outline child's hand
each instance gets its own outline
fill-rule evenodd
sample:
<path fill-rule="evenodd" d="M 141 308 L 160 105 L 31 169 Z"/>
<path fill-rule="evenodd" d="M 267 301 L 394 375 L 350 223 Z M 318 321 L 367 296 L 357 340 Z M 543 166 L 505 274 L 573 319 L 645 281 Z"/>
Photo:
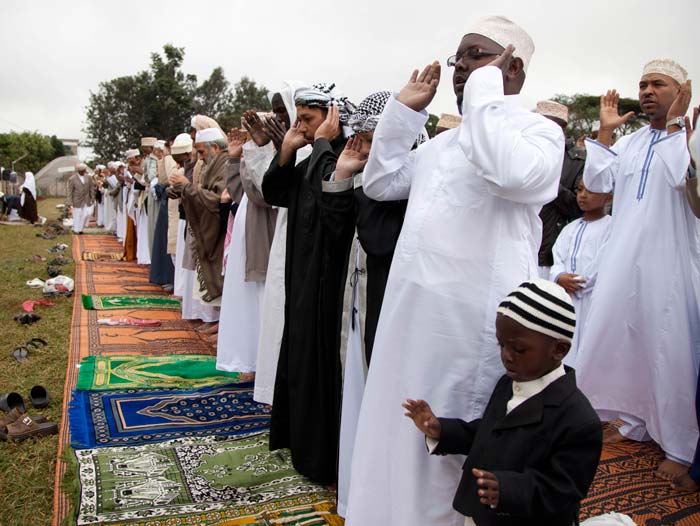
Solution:
<path fill-rule="evenodd" d="M 486 471 L 477 469 L 473 469 L 472 472 L 475 477 L 477 477 L 477 484 L 479 488 L 478 492 L 481 504 L 489 505 L 493 510 L 497 507 L 499 499 L 499 483 L 497 478 L 493 473 Z"/>
<path fill-rule="evenodd" d="M 432 411 L 428 403 L 422 400 L 415 401 L 408 398 L 402 405 L 406 410 L 405 416 L 411 418 L 418 429 L 428 437 L 439 441 L 441 434 L 441 425 L 439 421 Z"/>

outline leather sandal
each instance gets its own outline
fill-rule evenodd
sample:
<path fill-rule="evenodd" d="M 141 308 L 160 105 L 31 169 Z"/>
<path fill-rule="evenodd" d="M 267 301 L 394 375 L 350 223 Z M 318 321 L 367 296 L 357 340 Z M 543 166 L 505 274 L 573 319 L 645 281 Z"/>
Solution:
<path fill-rule="evenodd" d="M 35 385 L 30 389 L 29 397 L 30 401 L 35 408 L 46 408 L 49 404 L 49 393 L 47 389 L 43 386 L 39 385 Z"/>
<path fill-rule="evenodd" d="M 10 424 L 7 425 L 7 439 L 20 441 L 31 437 L 40 436 L 46 436 L 53 435 L 58 433 L 58 425 L 54 422 L 39 422 L 34 418 L 24 413 L 23 417 Z"/>
<path fill-rule="evenodd" d="M 18 408 L 13 408 L 10 412 L 6 413 L 0 420 L 0 440 L 7 440 L 7 426 L 12 423 L 23 417 L 25 413 L 21 412 Z M 40 415 L 36 415 L 33 419 L 38 423 L 43 423 L 47 421 L 46 417 Z"/>
<path fill-rule="evenodd" d="M 49 346 L 48 345 L 47 341 L 42 338 L 36 337 L 34 338 L 33 338 L 27 342 L 27 345 L 32 344 L 36 345 L 40 345 L 43 347 Z"/>
<path fill-rule="evenodd" d="M 26 409 L 23 397 L 19 393 L 15 392 L 10 392 L 0 396 L 0 409 L 6 412 L 10 412 L 12 409 L 17 408 L 22 413 L 26 412 Z"/>

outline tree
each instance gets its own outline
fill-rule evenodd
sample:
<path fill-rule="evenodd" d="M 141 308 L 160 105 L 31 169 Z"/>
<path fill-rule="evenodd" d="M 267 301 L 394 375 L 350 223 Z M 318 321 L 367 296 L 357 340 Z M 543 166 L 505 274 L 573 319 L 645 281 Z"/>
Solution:
<path fill-rule="evenodd" d="M 54 147 L 50 138 L 35 132 L 11 132 L 4 134 L 0 134 L 0 165 L 8 169 L 12 167 L 12 162 L 21 158 L 14 166 L 14 170 L 19 173 L 26 171 L 37 172 L 47 163 L 56 157 Z"/>
<path fill-rule="evenodd" d="M 218 121 L 218 117 L 230 112 L 234 102 L 234 96 L 229 82 L 225 77 L 222 67 L 217 67 L 212 72 L 209 78 L 196 88 L 194 98 L 194 113 L 210 116 Z"/>
<path fill-rule="evenodd" d="M 567 132 L 571 137 L 578 138 L 585 134 L 591 134 L 595 123 L 599 123 L 600 97 L 586 94 L 563 95 L 559 94 L 551 99 L 567 106 L 569 110 L 569 120 Z M 648 116 L 642 113 L 638 100 L 629 98 L 619 98 L 619 109 L 621 115 L 633 110 L 637 114 L 617 130 L 618 135 L 626 135 L 649 123 Z"/>
<path fill-rule="evenodd" d="M 61 157 L 70 154 L 70 149 L 63 144 L 63 142 L 54 135 L 50 136 L 50 141 L 54 151 L 53 158 Z"/>
<path fill-rule="evenodd" d="M 262 86 L 258 87 L 255 81 L 244 76 L 235 84 L 232 105 L 218 116 L 217 120 L 222 128 L 226 130 L 232 127 L 240 127 L 240 121 L 243 114 L 246 110 L 251 109 L 258 111 L 271 111 L 271 105 L 268 96 L 268 89 Z"/>

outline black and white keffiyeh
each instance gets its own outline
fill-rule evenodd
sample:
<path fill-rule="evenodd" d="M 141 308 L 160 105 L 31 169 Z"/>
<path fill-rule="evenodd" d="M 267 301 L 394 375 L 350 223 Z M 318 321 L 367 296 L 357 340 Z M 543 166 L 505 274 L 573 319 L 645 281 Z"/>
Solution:
<path fill-rule="evenodd" d="M 356 109 L 355 105 L 336 87 L 335 83 L 318 83 L 308 87 L 299 88 L 295 93 L 295 106 L 301 106 L 327 108 L 334 106 L 338 107 L 339 113 L 339 119 L 342 125 L 347 125 L 350 115 L 354 113 Z"/>
<path fill-rule="evenodd" d="M 391 92 L 387 91 L 381 91 L 372 94 L 365 98 L 359 105 L 354 113 L 349 117 L 348 124 L 352 129 L 356 133 L 370 132 L 375 130 L 379 121 L 381 115 L 388 101 L 391 96 Z"/>

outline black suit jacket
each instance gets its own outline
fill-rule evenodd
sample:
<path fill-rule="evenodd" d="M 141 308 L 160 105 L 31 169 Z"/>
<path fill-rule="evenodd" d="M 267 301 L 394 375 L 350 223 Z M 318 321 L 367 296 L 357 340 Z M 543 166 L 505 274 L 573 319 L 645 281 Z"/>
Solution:
<path fill-rule="evenodd" d="M 530 398 L 506 415 L 506 405 L 512 396 L 512 382 L 506 375 L 500 379 L 487 406 L 483 418 L 468 423 L 458 419 L 440 419 L 442 430 L 441 439 L 433 454 L 467 454 L 468 458 L 463 466 L 464 471 L 452 505 L 461 513 L 472 518 L 478 526 L 569 526 L 577 524 L 580 501 L 584 498 L 595 475 L 602 447 L 602 428 L 599 418 L 582 392 L 577 389 L 574 370 L 567 367 L 565 375 L 553 382 L 540 393 Z M 499 504 L 495 510 L 480 503 L 476 480 L 471 471 L 473 467 L 492 472 L 498 477 L 500 492 Z"/>

